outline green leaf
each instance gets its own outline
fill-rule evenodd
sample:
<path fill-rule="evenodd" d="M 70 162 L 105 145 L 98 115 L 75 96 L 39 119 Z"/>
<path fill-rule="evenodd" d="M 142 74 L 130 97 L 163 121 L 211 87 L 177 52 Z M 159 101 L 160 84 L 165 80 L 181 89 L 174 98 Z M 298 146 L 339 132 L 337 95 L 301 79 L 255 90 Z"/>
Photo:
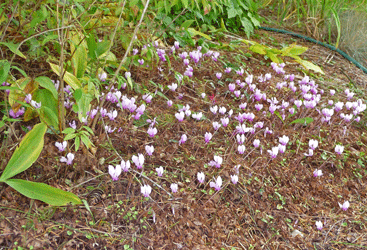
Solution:
<path fill-rule="evenodd" d="M 186 28 L 190 27 L 193 22 L 195 22 L 195 20 L 186 20 L 182 25 L 181 23 L 181 28 L 188 29 Z"/>
<path fill-rule="evenodd" d="M 82 128 L 86 129 L 90 134 L 94 134 L 93 130 L 89 127 L 87 126 L 82 126 Z"/>
<path fill-rule="evenodd" d="M 51 109 L 50 108 L 45 106 L 41 106 L 40 111 L 40 116 L 43 120 L 45 122 L 50 126 L 51 126 L 55 129 L 59 129 L 58 128 L 59 123 L 57 113 L 53 112 L 55 111 Z"/>
<path fill-rule="evenodd" d="M 0 84 L 1 84 L 7 80 L 5 79 L 7 79 L 11 64 L 10 66 L 10 63 L 6 60 L 1 60 L 0 63 Z"/>
<path fill-rule="evenodd" d="M 70 127 L 65 129 L 62 131 L 62 133 L 67 134 L 75 133 L 75 129 L 74 129 Z"/>
<path fill-rule="evenodd" d="M 291 122 L 290 124 L 296 123 L 301 124 L 307 125 L 311 123 L 311 121 L 312 123 L 314 119 L 310 117 L 307 117 L 303 118 L 297 119 Z"/>
<path fill-rule="evenodd" d="M 55 129 L 57 129 L 59 124 L 58 119 L 58 112 L 57 99 L 55 99 L 52 93 L 47 89 L 38 89 L 34 92 L 33 97 L 33 99 L 37 102 L 41 102 L 40 114 L 41 118 L 43 118 L 48 125 L 52 125 Z"/>
<path fill-rule="evenodd" d="M 253 52 L 263 55 L 267 54 L 266 53 L 266 47 L 264 45 L 256 44 L 251 46 L 250 47 L 249 49 Z"/>
<path fill-rule="evenodd" d="M 88 53 L 91 59 L 96 59 L 96 53 L 97 43 L 96 43 L 94 34 L 90 33 L 91 34 L 88 34 L 86 38 L 88 49 Z"/>
<path fill-rule="evenodd" d="M 75 90 L 82 87 L 82 85 L 78 78 L 69 72 L 65 72 L 64 78 L 65 82 L 69 85 Z M 60 67 L 58 65 L 51 63 L 49 63 L 53 72 L 60 76 Z"/>
<path fill-rule="evenodd" d="M 305 52 L 309 48 L 305 47 L 296 45 L 293 45 L 285 47 L 281 50 L 283 56 L 289 56 L 293 57 L 294 56 L 298 56 Z"/>
<path fill-rule="evenodd" d="M 65 141 L 72 139 L 76 137 L 76 134 L 72 133 L 73 134 L 67 134 L 64 138 Z"/>
<path fill-rule="evenodd" d="M 16 148 L 3 173 L 0 178 L 0 182 L 3 182 L 12 177 L 26 170 L 36 161 L 40 154 L 43 148 L 44 142 L 44 135 L 47 129 L 46 124 L 42 123 L 38 123 L 40 124 L 35 125 L 32 130 L 27 133 L 22 140 L 18 148 Z"/>
<path fill-rule="evenodd" d="M 41 86 L 46 89 L 50 91 L 55 99 L 58 100 L 58 93 L 55 87 L 55 86 L 49 77 L 43 76 L 39 76 L 41 77 L 38 77 L 34 80 Z"/>
<path fill-rule="evenodd" d="M 308 61 L 304 60 L 303 60 L 299 58 L 299 59 L 294 60 L 299 63 L 305 68 L 308 70 L 312 70 L 316 72 L 324 75 L 324 73 L 322 69 L 318 66 Z"/>
<path fill-rule="evenodd" d="M 72 67 L 74 75 L 78 78 L 82 78 L 84 75 L 87 65 L 87 50 L 84 44 L 85 43 L 81 43 L 76 49 L 74 54 L 71 60 L 72 64 Z"/>
<path fill-rule="evenodd" d="M 80 137 L 75 137 L 75 152 L 77 152 L 80 146 Z"/>
<path fill-rule="evenodd" d="M 80 101 L 81 97 L 82 97 L 83 93 L 82 89 L 76 89 L 73 94 L 74 98 L 75 98 L 76 102 Z"/>
<path fill-rule="evenodd" d="M 193 28 L 188 28 L 188 32 L 189 32 L 191 36 L 195 36 L 198 35 L 203 37 L 207 39 L 207 40 L 211 40 L 211 37 L 201 32 L 196 30 Z"/>
<path fill-rule="evenodd" d="M 81 137 L 81 139 L 85 146 L 89 149 L 93 144 L 90 140 L 86 135 L 82 134 Z"/>
<path fill-rule="evenodd" d="M 109 41 L 105 41 L 97 43 L 97 47 L 95 51 L 96 57 L 99 58 L 99 57 L 107 52 L 111 44 L 111 42 Z"/>
<path fill-rule="evenodd" d="M 39 200 L 49 204 L 53 206 L 62 206 L 70 204 L 68 203 L 77 204 L 82 204 L 81 200 L 74 194 L 48 185 L 47 184 L 34 182 L 18 179 L 10 179 L 5 182 L 20 193 L 28 197 L 29 198 Z"/>
<path fill-rule="evenodd" d="M 18 46 L 20 45 L 9 42 L 9 43 L 4 42 L 0 42 L 0 44 L 2 44 L 6 46 L 15 54 L 25 59 L 27 59 L 27 58 L 21 51 L 20 53 Z"/>

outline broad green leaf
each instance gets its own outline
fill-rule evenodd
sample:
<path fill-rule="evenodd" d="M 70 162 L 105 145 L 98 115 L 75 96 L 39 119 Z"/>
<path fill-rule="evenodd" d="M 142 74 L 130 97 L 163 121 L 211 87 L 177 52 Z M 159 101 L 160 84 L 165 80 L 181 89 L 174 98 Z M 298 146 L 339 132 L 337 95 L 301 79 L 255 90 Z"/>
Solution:
<path fill-rule="evenodd" d="M 98 58 L 107 52 L 111 43 L 110 41 L 103 41 L 98 43 L 97 42 L 97 47 L 95 51 L 96 57 Z M 129 37 L 129 44 L 130 42 L 130 35 Z"/>
<path fill-rule="evenodd" d="M 42 123 L 38 123 L 40 124 L 35 125 L 32 130 L 27 133 L 22 140 L 18 148 L 16 148 L 3 173 L 0 178 L 0 182 L 3 182 L 8 179 L 26 170 L 36 161 L 40 154 L 43 148 L 44 142 L 44 135 L 47 129 L 46 124 Z"/>
<path fill-rule="evenodd" d="M 1 60 L 0 63 L 0 84 L 1 84 L 7 80 L 5 79 L 7 79 L 10 68 L 10 63 L 6 60 Z"/>
<path fill-rule="evenodd" d="M 300 55 L 306 51 L 307 51 L 308 48 L 306 47 L 296 45 L 293 45 L 286 47 L 281 50 L 284 57 L 285 56 L 296 56 Z"/>
<path fill-rule="evenodd" d="M 75 133 L 75 129 L 69 127 L 69 128 L 64 129 L 62 132 L 62 133 L 66 134 Z"/>
<path fill-rule="evenodd" d="M 193 22 L 195 22 L 195 20 L 186 20 L 182 25 L 181 23 L 181 28 L 185 28 L 186 29 L 190 27 Z"/>
<path fill-rule="evenodd" d="M 35 82 L 39 83 L 39 85 L 48 90 L 52 93 L 53 96 L 57 101 L 58 97 L 58 93 L 55 86 L 49 77 L 44 76 L 40 76 L 35 79 Z"/>
<path fill-rule="evenodd" d="M 188 28 L 188 32 L 193 36 L 198 35 L 203 37 L 207 39 L 208 40 L 212 40 L 211 37 L 201 32 L 196 30 L 193 28 Z"/>
<path fill-rule="evenodd" d="M 83 43 L 76 48 L 76 49 L 71 61 L 74 75 L 78 78 L 82 78 L 84 75 L 87 65 L 87 50 L 83 45 Z"/>
<path fill-rule="evenodd" d="M 93 130 L 89 127 L 87 126 L 82 126 L 82 128 L 86 129 L 90 134 L 94 134 Z"/>
<path fill-rule="evenodd" d="M 82 84 L 81 83 L 78 79 L 78 78 L 74 76 L 74 75 L 69 72 L 65 72 L 64 78 L 65 82 L 69 85 L 75 90 L 79 88 L 81 88 Z M 49 63 L 53 72 L 60 76 L 60 67 L 58 65 L 51 63 Z"/>
<path fill-rule="evenodd" d="M 77 152 L 79 148 L 80 144 L 80 137 L 75 137 L 75 152 Z"/>
<path fill-rule="evenodd" d="M 277 56 L 278 55 L 271 52 L 272 51 L 267 51 L 266 55 L 270 58 L 272 62 L 274 62 L 278 64 L 282 62 L 282 60 Z"/>
<path fill-rule="evenodd" d="M 299 57 L 298 59 L 294 60 L 299 63 L 305 68 L 308 70 L 312 70 L 316 72 L 324 75 L 324 73 L 322 69 L 318 66 L 308 61 L 300 59 Z"/>
<path fill-rule="evenodd" d="M 39 200 L 53 206 L 62 206 L 70 204 L 68 203 L 77 204 L 82 204 L 81 200 L 74 194 L 48 185 L 47 184 L 34 182 L 18 179 L 10 179 L 6 181 L 7 184 L 22 194 L 29 198 Z"/>
<path fill-rule="evenodd" d="M 309 117 L 307 117 L 303 118 L 297 119 L 291 122 L 290 124 L 296 123 L 301 124 L 307 125 L 311 123 L 312 121 L 313 123 L 313 118 Z"/>
<path fill-rule="evenodd" d="M 85 146 L 89 149 L 92 145 L 94 146 L 92 142 L 90 141 L 89 137 L 83 134 L 81 135 L 81 139 Z"/>
<path fill-rule="evenodd" d="M 40 116 L 42 119 L 42 121 L 46 122 L 50 127 L 51 125 L 54 129 L 58 130 L 58 127 L 59 123 L 57 113 L 56 113 L 51 109 L 50 108 L 45 106 L 41 106 L 40 111 Z"/>
<path fill-rule="evenodd" d="M 91 59 L 96 59 L 96 54 L 95 52 L 97 47 L 97 43 L 96 43 L 94 34 L 93 33 L 89 33 L 91 34 L 88 34 L 86 38 L 88 49 L 88 53 Z"/>
<path fill-rule="evenodd" d="M 36 102 L 41 103 L 40 114 L 41 118 L 49 125 L 52 125 L 56 130 L 58 127 L 58 106 L 57 99 L 55 99 L 52 93 L 47 89 L 39 89 L 34 92 L 33 98 Z"/>
<path fill-rule="evenodd" d="M 2 44 L 6 46 L 15 54 L 25 59 L 28 58 L 21 52 L 20 51 L 18 47 L 18 44 L 15 44 L 10 42 L 8 43 L 4 42 L 0 42 L 0 44 Z"/>
<path fill-rule="evenodd" d="M 263 47 L 265 46 L 258 44 L 257 44 L 250 46 L 249 50 L 250 49 L 253 52 L 263 55 L 267 54 L 266 53 L 266 47 Z"/>
<path fill-rule="evenodd" d="M 64 138 L 65 141 L 72 139 L 76 137 L 76 134 L 72 133 L 71 134 L 67 134 Z"/>

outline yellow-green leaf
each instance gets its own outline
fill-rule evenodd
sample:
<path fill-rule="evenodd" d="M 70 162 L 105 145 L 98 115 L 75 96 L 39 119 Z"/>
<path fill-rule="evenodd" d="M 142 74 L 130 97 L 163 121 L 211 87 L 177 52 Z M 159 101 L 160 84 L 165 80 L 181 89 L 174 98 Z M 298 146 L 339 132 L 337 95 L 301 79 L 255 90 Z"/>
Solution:
<path fill-rule="evenodd" d="M 64 76 L 64 78 L 65 82 L 69 85 L 75 90 L 82 87 L 82 85 L 78 78 L 69 72 L 66 72 Z M 51 63 L 49 63 L 51 67 L 51 68 L 54 72 L 55 73 L 59 76 L 60 76 L 60 67 L 58 65 Z"/>
<path fill-rule="evenodd" d="M 35 125 L 32 130 L 27 133 L 22 140 L 18 148 L 16 148 L 3 173 L 0 178 L 0 182 L 3 182 L 19 173 L 23 172 L 27 169 L 36 161 L 40 154 L 43 148 L 44 144 L 44 135 L 48 127 L 43 123 L 38 123 L 40 124 Z"/>
<path fill-rule="evenodd" d="M 323 74 L 324 74 L 323 70 L 318 66 L 308 61 L 300 59 L 296 59 L 296 62 L 300 63 L 302 66 L 308 70 L 312 70 L 318 73 Z"/>
<path fill-rule="evenodd" d="M 74 194 L 48 185 L 47 184 L 34 182 L 18 179 L 10 179 L 5 182 L 20 193 L 28 197 L 29 198 L 39 200 L 49 204 L 53 206 L 62 206 L 70 204 L 68 203 L 77 204 L 82 204 L 81 200 Z"/>

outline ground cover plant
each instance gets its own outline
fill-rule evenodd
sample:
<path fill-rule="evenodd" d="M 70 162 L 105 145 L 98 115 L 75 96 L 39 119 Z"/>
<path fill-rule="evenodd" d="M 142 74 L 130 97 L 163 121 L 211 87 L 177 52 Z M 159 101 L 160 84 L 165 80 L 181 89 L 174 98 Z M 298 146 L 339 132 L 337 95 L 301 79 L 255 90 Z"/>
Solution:
<path fill-rule="evenodd" d="M 112 72 L 117 68 L 113 55 L 122 56 L 117 50 L 112 50 L 103 70 L 98 71 L 98 63 L 85 66 L 78 58 L 70 60 L 65 79 L 56 76 L 61 74 L 55 63 L 50 65 L 49 80 L 36 77 L 34 82 L 39 84 L 34 93 L 22 93 L 23 100 L 11 101 L 16 85 L 23 76 L 14 75 L 5 81 L 2 88 L 3 118 L 2 148 L 3 166 L 10 165 L 14 149 L 23 134 L 28 139 L 34 130 L 43 130 L 45 147 L 31 168 L 17 172 L 20 179 L 50 185 L 77 195 L 79 200 L 69 205 L 57 207 L 48 206 L 38 197 L 22 196 L 9 186 L 1 182 L 1 246 L 14 249 L 31 248 L 156 249 L 227 249 L 322 248 L 356 249 L 365 247 L 366 243 L 366 115 L 365 89 L 347 82 L 334 83 L 324 68 L 326 76 L 302 67 L 291 58 L 280 56 L 283 63 L 274 63 L 268 57 L 248 48 L 244 39 L 232 35 L 219 38 L 214 42 L 207 41 L 200 36 L 187 38 L 196 46 L 185 46 L 178 41 L 146 40 L 141 39 L 134 45 L 120 76 L 116 79 Z M 62 85 L 59 80 L 65 80 L 63 99 L 66 127 L 57 131 L 61 120 L 52 119 L 45 107 L 55 91 L 60 94 Z M 107 43 L 92 36 L 87 43 L 79 46 L 70 45 L 70 51 L 96 60 L 107 51 L 100 51 Z M 11 184 L 9 171 L 4 170 L 0 180 Z M 72 44 L 83 44 L 81 36 L 74 34 Z M 262 48 L 277 52 L 282 48 L 273 49 L 268 44 Z M 34 112 L 38 113 L 25 121 L 19 121 Z M 85 82 L 75 80 L 72 76 L 79 75 Z M 260 48 L 263 41 L 257 37 L 257 44 Z M 89 76 L 89 72 L 96 72 L 95 77 Z M 15 111 L 14 103 L 20 104 Z M 303 53 L 301 58 L 307 61 Z M 72 84 L 81 84 L 82 88 Z"/>

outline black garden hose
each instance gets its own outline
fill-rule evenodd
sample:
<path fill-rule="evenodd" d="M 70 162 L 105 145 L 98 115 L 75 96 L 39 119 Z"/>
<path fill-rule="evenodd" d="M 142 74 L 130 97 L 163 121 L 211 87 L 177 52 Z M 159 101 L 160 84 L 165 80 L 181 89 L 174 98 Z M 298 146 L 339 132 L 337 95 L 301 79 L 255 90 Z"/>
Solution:
<path fill-rule="evenodd" d="M 261 27 L 263 26 L 259 27 L 259 28 L 264 30 L 276 32 L 285 34 L 289 34 L 296 37 L 321 45 L 330 49 L 337 52 L 349 61 L 351 62 L 359 68 L 366 74 L 367 74 L 367 68 L 366 68 L 353 58 L 351 57 L 343 51 L 333 46 L 319 41 L 309 37 L 299 34 L 290 31 L 279 29 L 272 28 L 266 27 Z"/>

